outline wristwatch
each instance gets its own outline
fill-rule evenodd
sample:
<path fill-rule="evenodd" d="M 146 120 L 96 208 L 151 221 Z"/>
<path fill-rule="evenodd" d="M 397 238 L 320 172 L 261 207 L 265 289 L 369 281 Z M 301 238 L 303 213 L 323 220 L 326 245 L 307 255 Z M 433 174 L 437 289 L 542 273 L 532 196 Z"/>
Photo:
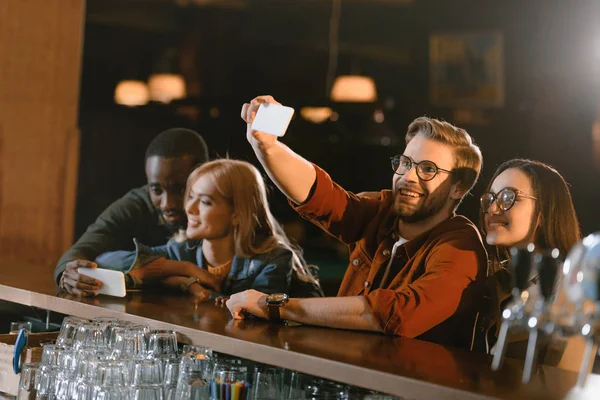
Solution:
<path fill-rule="evenodd" d="M 270 320 L 277 321 L 281 321 L 280 307 L 286 304 L 289 300 L 289 296 L 284 293 L 277 293 L 268 295 L 266 300 L 269 312 L 269 316 Z"/>
<path fill-rule="evenodd" d="M 189 287 L 193 284 L 195 283 L 199 283 L 199 279 L 195 277 L 188 277 L 184 282 L 180 284 L 180 287 L 182 291 L 187 293 L 189 291 Z"/>

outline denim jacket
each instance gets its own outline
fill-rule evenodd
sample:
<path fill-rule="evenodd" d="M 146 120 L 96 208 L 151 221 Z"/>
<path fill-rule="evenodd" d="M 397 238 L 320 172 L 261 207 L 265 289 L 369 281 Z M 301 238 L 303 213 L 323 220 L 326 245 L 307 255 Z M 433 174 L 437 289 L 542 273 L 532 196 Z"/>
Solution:
<path fill-rule="evenodd" d="M 280 247 L 270 252 L 251 258 L 246 258 L 234 256 L 231 269 L 224 283 L 222 294 L 211 293 L 211 298 L 220 295 L 228 295 L 250 289 L 254 289 L 267 294 L 289 292 L 292 273 L 292 252 L 286 248 Z M 202 241 L 198 242 L 197 246 L 190 248 L 187 243 L 181 243 L 171 240 L 165 245 L 156 247 L 145 246 L 134 239 L 136 251 L 121 251 L 107 252 L 100 255 L 95 260 L 99 268 L 117 270 L 126 273 L 141 267 L 158 258 L 163 257 L 171 260 L 186 261 L 196 264 L 200 268 L 205 269 L 202 252 Z"/>

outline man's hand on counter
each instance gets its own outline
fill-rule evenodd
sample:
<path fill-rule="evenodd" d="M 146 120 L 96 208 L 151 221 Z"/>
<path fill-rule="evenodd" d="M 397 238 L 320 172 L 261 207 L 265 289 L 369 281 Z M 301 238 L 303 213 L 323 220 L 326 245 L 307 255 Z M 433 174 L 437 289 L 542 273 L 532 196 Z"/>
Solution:
<path fill-rule="evenodd" d="M 248 290 L 238 293 L 232 294 L 225 303 L 233 317 L 236 319 L 244 319 L 246 314 L 250 314 L 263 319 L 268 319 L 268 310 L 266 300 L 268 295 L 254 290 Z"/>
<path fill-rule="evenodd" d="M 62 275 L 59 283 L 59 287 L 67 292 L 78 296 L 89 297 L 98 296 L 97 292 L 102 285 L 102 282 L 83 274 L 78 273 L 78 268 L 86 267 L 87 268 L 97 268 L 97 264 L 87 260 L 74 260 L 66 263 L 66 268 Z"/>
<path fill-rule="evenodd" d="M 349 297 L 307 298 L 290 298 L 280 309 L 281 319 L 296 322 L 303 324 L 329 327 L 334 328 L 371 331 L 382 332 L 382 328 L 379 324 L 370 310 L 365 296 L 351 296 Z M 246 315 L 250 314 L 263 319 L 269 319 L 269 315 L 267 303 L 267 295 L 255 290 L 249 290 L 234 294 L 225 302 L 234 319 L 244 319 Z"/>

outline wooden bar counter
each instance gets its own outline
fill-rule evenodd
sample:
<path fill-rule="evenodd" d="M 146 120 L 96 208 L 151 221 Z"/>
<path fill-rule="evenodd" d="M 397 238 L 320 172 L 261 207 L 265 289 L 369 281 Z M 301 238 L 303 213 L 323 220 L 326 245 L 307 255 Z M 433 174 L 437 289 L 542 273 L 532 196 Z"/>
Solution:
<path fill-rule="evenodd" d="M 88 318 L 107 316 L 148 324 L 155 328 L 177 330 L 181 341 L 210 347 L 217 351 L 260 362 L 295 370 L 333 380 L 412 399 L 487 399 L 491 398 L 514 399 L 600 399 L 600 375 L 590 375 L 584 389 L 575 388 L 576 373 L 545 366 L 539 367 L 529 384 L 521 384 L 522 361 L 506 360 L 502 369 L 496 373 L 490 370 L 491 357 L 417 340 L 376 334 L 303 326 L 287 326 L 256 320 L 234 321 L 226 310 L 209 303 L 199 303 L 191 297 L 159 293 L 130 293 L 123 299 L 101 296 L 91 299 L 79 299 L 67 294 L 57 292 L 50 269 L 44 277 L 39 275 L 40 267 L 14 262 L 0 262 L 0 300 L 31 306 L 64 314 Z"/>

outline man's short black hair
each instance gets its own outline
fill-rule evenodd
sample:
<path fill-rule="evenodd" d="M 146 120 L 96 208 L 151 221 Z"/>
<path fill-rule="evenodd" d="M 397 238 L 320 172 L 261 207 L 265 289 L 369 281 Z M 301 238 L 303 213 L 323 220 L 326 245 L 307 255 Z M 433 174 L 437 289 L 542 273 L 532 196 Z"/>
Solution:
<path fill-rule="evenodd" d="M 191 156 L 197 165 L 207 162 L 209 160 L 208 149 L 204 139 L 196 132 L 192 130 L 183 128 L 171 128 L 160 133 L 155 137 L 149 145 L 146 151 L 145 160 L 154 156 L 171 158 L 187 156 Z"/>

